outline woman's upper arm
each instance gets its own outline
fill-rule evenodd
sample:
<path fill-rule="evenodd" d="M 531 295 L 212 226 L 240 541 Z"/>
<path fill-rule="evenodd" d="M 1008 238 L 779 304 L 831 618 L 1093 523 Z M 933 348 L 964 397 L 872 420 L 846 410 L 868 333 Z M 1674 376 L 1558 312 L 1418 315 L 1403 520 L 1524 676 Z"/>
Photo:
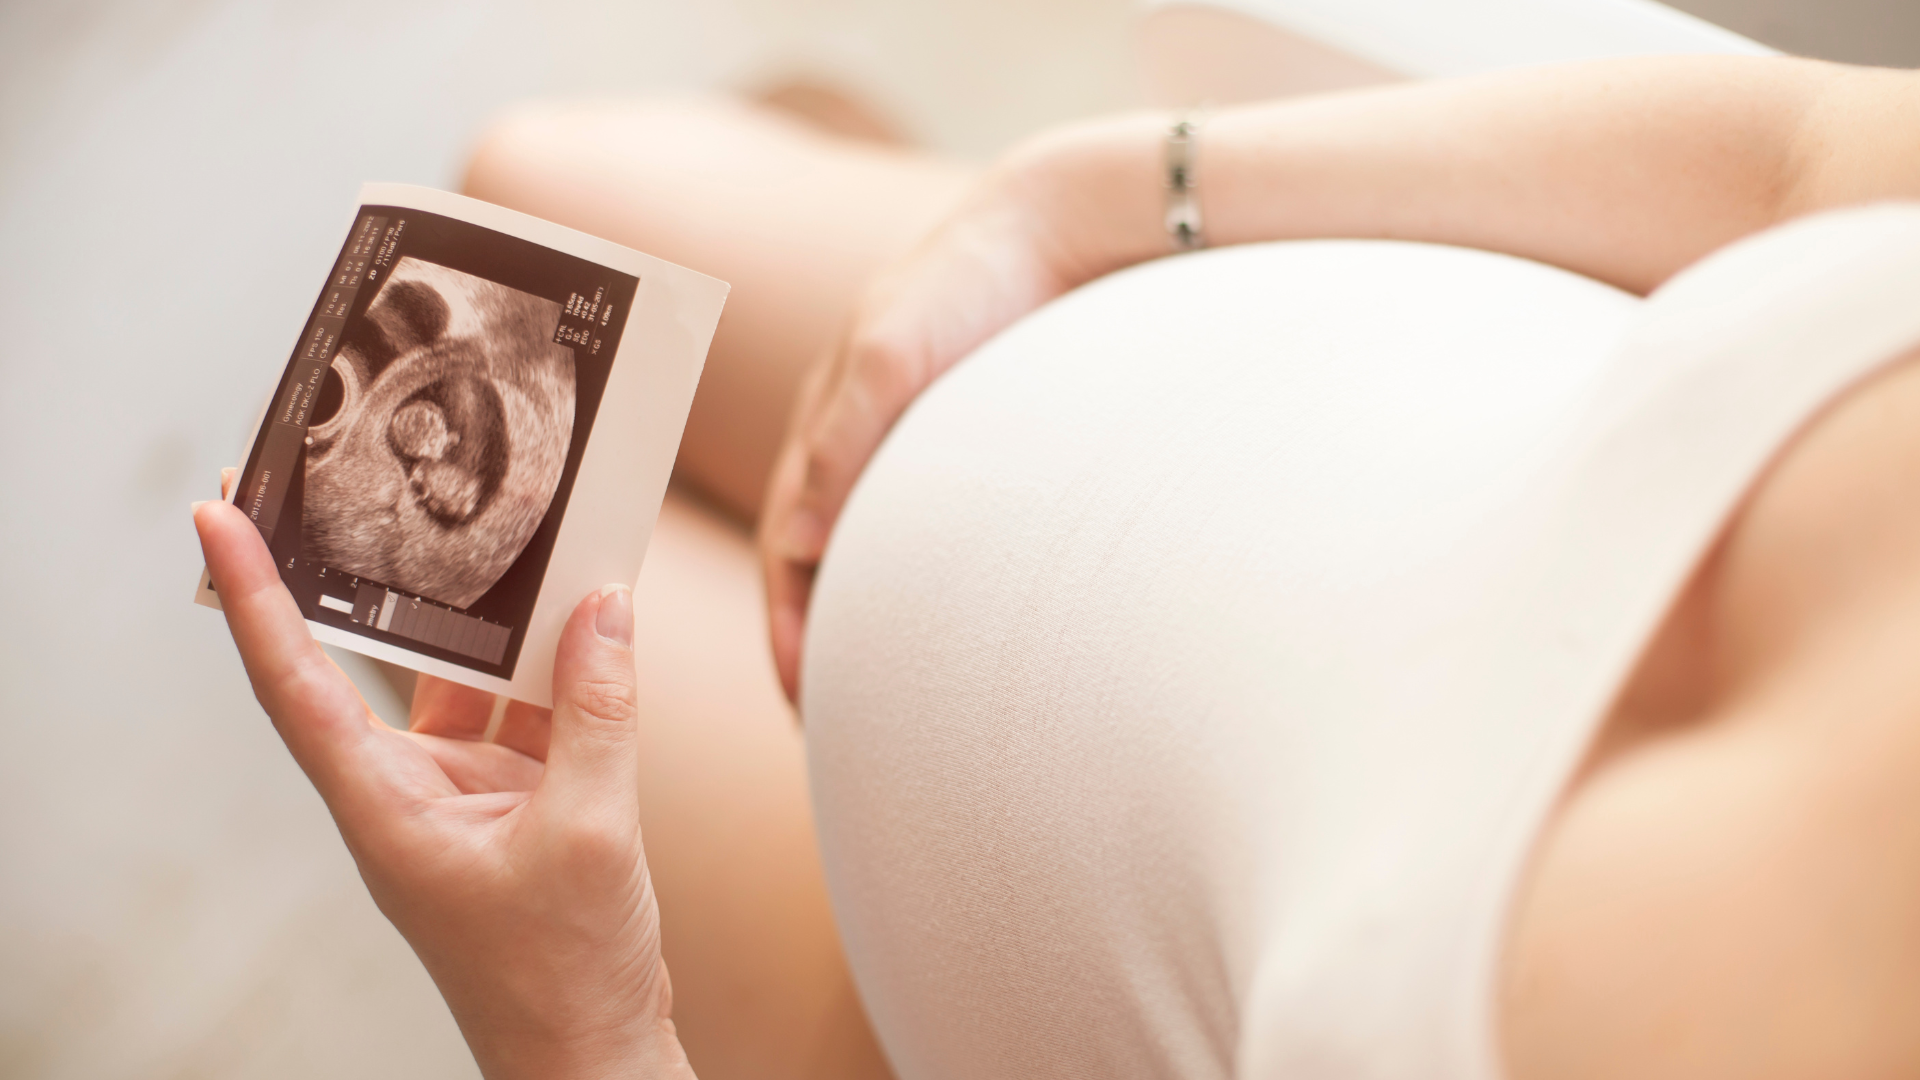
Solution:
<path fill-rule="evenodd" d="M 1895 199 L 1920 199 L 1920 72 L 1892 69 L 1835 67 L 1836 75 L 1806 109 L 1792 148 L 1793 189 L 1786 196 L 1783 218 L 1835 207 Z"/>

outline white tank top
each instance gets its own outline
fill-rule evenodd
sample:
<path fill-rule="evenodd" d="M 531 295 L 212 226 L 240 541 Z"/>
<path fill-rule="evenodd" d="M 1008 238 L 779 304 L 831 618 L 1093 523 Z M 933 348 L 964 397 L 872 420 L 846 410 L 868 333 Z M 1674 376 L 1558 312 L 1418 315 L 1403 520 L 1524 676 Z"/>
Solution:
<path fill-rule="evenodd" d="M 920 398 L 871 464 L 839 524 L 814 594 L 803 684 L 813 788 L 828 878 L 854 975 L 884 1048 L 903 1079 L 1024 1077 L 1483 1080 L 1499 1075 L 1493 1004 L 1504 921 L 1533 839 L 1663 611 L 1765 463 L 1822 403 L 1920 340 L 1920 209 L 1887 207 L 1815 218 L 1735 245 L 1641 301 L 1579 277 L 1489 253 L 1385 242 L 1272 243 L 1169 258 L 1094 283 L 1041 310 L 982 348 Z"/>

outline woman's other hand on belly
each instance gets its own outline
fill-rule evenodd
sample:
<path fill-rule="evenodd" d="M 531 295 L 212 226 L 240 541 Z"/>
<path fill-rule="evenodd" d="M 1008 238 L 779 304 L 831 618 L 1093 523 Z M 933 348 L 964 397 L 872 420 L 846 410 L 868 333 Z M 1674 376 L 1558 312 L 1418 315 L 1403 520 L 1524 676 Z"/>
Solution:
<path fill-rule="evenodd" d="M 856 480 L 896 420 L 919 393 L 973 349 L 1010 324 L 1084 278 L 1064 270 L 1044 212 L 1025 170 L 1007 167 L 989 176 L 955 214 L 909 257 L 879 277 L 867 291 L 838 342 L 807 377 L 773 469 L 760 521 L 758 542 L 766 577 L 771 641 L 779 675 L 788 697 L 797 700 L 801 643 L 813 577 L 833 526 Z"/>

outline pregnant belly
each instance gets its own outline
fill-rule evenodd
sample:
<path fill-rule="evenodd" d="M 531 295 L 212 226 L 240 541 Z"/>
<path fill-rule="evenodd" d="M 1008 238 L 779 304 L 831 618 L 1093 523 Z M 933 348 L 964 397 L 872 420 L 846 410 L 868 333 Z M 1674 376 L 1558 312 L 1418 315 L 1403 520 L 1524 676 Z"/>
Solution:
<path fill-rule="evenodd" d="M 852 967 L 880 1038 L 901 1076 L 1225 1076 L 1248 1066 L 1250 1017 L 1291 1030 L 1291 1065 L 1325 1075 L 1450 1075 L 1433 1058 L 1487 1003 L 1420 1003 L 1421 987 L 1476 962 L 1473 935 L 1439 932 L 1426 896 L 1497 845 L 1483 833 L 1532 761 L 1459 730 L 1428 707 L 1484 576 L 1500 572 L 1484 532 L 1553 452 L 1638 301 L 1583 278 L 1484 253 L 1381 241 L 1257 245 L 1168 259 L 1102 280 L 1045 308 L 984 347 L 921 397 L 875 458 L 842 517 L 815 590 L 803 682 L 816 809 L 830 884 Z"/>

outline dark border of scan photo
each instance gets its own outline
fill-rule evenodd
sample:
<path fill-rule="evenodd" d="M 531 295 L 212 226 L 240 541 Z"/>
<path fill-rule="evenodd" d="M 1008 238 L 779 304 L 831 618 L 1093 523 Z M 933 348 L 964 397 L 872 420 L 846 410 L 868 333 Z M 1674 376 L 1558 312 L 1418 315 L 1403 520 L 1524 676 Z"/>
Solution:
<path fill-rule="evenodd" d="M 553 647 L 566 612 L 590 588 L 636 577 L 727 286 L 711 278 L 534 218 L 448 193 L 401 185 L 367 185 L 335 264 L 260 419 L 229 498 L 255 522 L 317 639 L 534 704 L 547 704 Z M 196 601 L 218 608 L 218 596 L 204 572 Z"/>

